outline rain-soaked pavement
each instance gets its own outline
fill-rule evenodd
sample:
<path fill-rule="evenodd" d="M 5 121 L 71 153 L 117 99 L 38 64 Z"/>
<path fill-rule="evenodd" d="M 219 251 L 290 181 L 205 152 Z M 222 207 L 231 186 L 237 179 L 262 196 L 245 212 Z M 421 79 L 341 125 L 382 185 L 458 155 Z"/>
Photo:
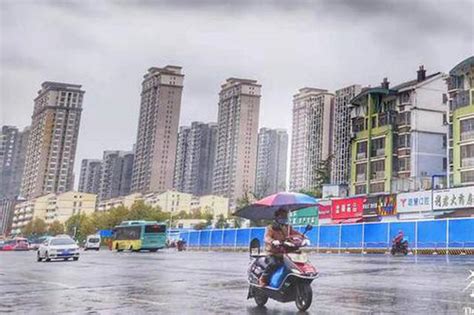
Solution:
<path fill-rule="evenodd" d="M 256 308 L 253 300 L 247 300 L 246 268 L 249 260 L 246 253 L 199 252 L 166 250 L 156 253 L 117 253 L 104 250 L 98 252 L 84 252 L 78 262 L 35 262 L 35 252 L 0 252 L 0 312 L 37 314 L 72 313 L 139 314 L 143 313 L 190 314 L 294 314 L 297 310 L 293 303 L 285 304 L 269 301 L 265 309 Z M 474 270 L 474 257 L 419 256 L 393 257 L 384 255 L 332 254 L 310 255 L 322 274 L 313 284 L 313 303 L 308 313 L 352 314 L 356 313 L 445 314 L 466 314 L 469 307 L 474 310 L 474 298 L 469 297 L 472 291 L 462 291 L 468 284 L 469 269 Z"/>

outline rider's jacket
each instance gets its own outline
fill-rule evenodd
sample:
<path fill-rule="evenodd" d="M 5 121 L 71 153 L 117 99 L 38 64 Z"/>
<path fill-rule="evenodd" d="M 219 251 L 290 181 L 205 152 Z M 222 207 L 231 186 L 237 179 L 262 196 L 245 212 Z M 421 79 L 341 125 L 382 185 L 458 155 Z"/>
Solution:
<path fill-rule="evenodd" d="M 302 234 L 295 230 L 289 225 L 281 225 L 281 227 L 274 224 L 270 224 L 266 229 L 265 236 L 265 249 L 267 253 L 272 254 L 280 254 L 281 250 L 277 248 L 272 245 L 272 241 L 277 240 L 281 242 L 285 241 L 289 236 L 293 236 L 297 235 L 302 236 Z"/>

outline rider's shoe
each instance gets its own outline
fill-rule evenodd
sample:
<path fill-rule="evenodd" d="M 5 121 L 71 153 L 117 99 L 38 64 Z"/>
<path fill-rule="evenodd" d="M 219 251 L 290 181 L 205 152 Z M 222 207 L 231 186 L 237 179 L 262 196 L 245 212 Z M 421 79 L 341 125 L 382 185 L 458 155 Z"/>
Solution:
<path fill-rule="evenodd" d="M 262 275 L 259 279 L 259 286 L 262 287 L 266 287 L 268 284 L 267 277 L 263 276 Z"/>

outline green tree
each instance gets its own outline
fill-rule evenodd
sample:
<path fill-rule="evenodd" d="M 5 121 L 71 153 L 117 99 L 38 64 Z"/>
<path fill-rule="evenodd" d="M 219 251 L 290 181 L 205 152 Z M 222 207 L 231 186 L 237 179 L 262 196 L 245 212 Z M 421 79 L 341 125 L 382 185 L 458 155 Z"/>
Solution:
<path fill-rule="evenodd" d="M 196 230 L 201 230 L 205 229 L 208 225 L 207 222 L 201 222 L 195 225 L 194 226 L 193 228 Z"/>
<path fill-rule="evenodd" d="M 22 230 L 22 234 L 26 237 L 38 237 L 46 234 L 48 226 L 46 222 L 42 219 L 38 218 L 35 218 L 29 222 L 24 226 Z"/>
<path fill-rule="evenodd" d="M 88 235 L 96 233 L 97 229 L 95 225 L 92 221 L 90 217 L 85 214 L 77 214 L 72 216 L 67 220 L 65 225 L 67 234 L 73 236 L 76 240 L 81 241 L 85 240 Z"/>
<path fill-rule="evenodd" d="M 55 236 L 60 234 L 64 234 L 64 224 L 57 220 L 54 220 L 48 227 L 48 234 L 52 236 Z"/>
<path fill-rule="evenodd" d="M 229 225 L 223 215 L 222 214 L 218 216 L 217 221 L 215 225 L 215 228 L 223 229 L 224 228 L 228 228 L 229 226 Z"/>

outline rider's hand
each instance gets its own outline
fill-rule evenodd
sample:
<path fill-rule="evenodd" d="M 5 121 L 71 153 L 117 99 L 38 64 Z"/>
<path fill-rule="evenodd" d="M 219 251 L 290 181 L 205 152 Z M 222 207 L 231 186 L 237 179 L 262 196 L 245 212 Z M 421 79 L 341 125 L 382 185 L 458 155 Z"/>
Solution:
<path fill-rule="evenodd" d="M 273 240 L 272 243 L 273 246 L 278 246 L 282 243 L 278 240 Z"/>
<path fill-rule="evenodd" d="M 311 244 L 309 239 L 304 239 L 302 243 L 303 246 L 310 246 L 310 244 Z"/>

